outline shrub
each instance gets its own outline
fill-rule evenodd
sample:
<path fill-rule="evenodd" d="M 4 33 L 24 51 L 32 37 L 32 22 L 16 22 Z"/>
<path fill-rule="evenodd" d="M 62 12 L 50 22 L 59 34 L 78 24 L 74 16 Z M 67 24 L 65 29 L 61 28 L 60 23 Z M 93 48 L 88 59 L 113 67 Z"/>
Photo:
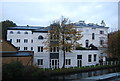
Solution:
<path fill-rule="evenodd" d="M 24 67 L 21 62 L 17 62 L 19 61 L 15 62 L 12 62 L 8 64 L 3 64 L 2 68 L 2 72 L 3 76 L 2 74 L 3 78 L 8 78 L 6 79 L 11 78 L 15 78 L 22 77 L 24 73 L 23 74 L 24 70 Z"/>

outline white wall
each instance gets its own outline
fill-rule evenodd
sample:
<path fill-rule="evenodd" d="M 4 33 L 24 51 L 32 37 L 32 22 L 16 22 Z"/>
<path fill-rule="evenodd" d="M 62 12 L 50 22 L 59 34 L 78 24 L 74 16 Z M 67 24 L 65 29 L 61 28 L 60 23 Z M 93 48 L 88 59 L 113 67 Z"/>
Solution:
<path fill-rule="evenodd" d="M 93 29 L 92 27 L 77 27 L 77 30 L 83 31 L 82 32 L 83 37 L 78 41 L 81 45 L 82 44 L 83 47 L 87 47 L 86 46 L 85 40 L 89 40 L 89 46 L 92 42 L 92 44 L 98 47 L 102 46 L 100 44 L 100 39 L 101 37 L 104 38 L 105 42 L 107 41 L 108 29 L 108 28 L 103 27 L 105 28 L 100 27 L 102 28 L 97 28 Z M 93 41 L 92 37 L 92 33 L 95 33 L 95 38 Z M 104 31 L 104 34 L 100 34 L 100 31 Z"/>
<path fill-rule="evenodd" d="M 99 63 L 99 57 L 100 53 L 99 50 L 76 50 L 71 53 L 66 53 L 65 58 L 66 59 L 71 59 L 71 65 L 66 65 L 66 67 L 77 67 L 77 55 L 82 55 L 82 66 L 86 66 L 95 65 Z M 60 56 L 59 61 L 60 59 L 60 65 L 59 65 L 61 69 L 63 65 L 63 53 L 61 52 L 59 56 Z M 88 55 L 92 55 L 92 62 L 88 62 Z M 95 62 L 94 60 L 94 54 L 98 55 L 95 57 L 97 58 Z"/>
<path fill-rule="evenodd" d="M 50 66 L 50 52 L 44 49 L 43 51 L 44 52 L 38 52 L 38 46 L 43 46 L 43 48 L 45 48 L 45 43 L 42 43 L 48 40 L 47 39 L 47 33 L 36 32 L 32 32 L 31 30 L 8 30 L 7 33 L 7 40 L 13 39 L 12 40 L 12 44 L 16 46 L 16 47 L 20 47 L 20 51 L 24 51 L 24 47 L 28 47 L 28 51 L 31 51 L 31 47 L 33 47 L 34 55 L 34 64 L 38 63 L 37 62 L 37 59 L 43 59 L 43 65 L 38 67 L 47 68 L 51 67 Z M 71 59 L 71 65 L 67 65 L 66 67 L 76 67 L 77 65 L 77 55 L 82 55 L 82 66 L 85 66 L 94 65 L 98 63 L 99 63 L 99 59 L 100 53 L 102 51 L 96 50 L 75 50 L 71 53 L 66 53 L 66 59 Z M 82 43 L 83 48 L 84 47 L 86 46 L 85 44 L 85 40 L 87 39 L 89 40 L 89 44 L 94 43 L 92 44 L 98 47 L 100 46 L 100 37 L 104 37 L 107 42 L 107 28 L 100 28 L 92 29 L 92 27 L 78 27 L 78 30 L 82 30 L 83 32 L 82 31 L 83 37 L 77 42 Z M 63 55 L 62 51 L 59 51 L 59 67 L 61 68 L 63 65 Z M 89 63 L 88 61 L 88 57 L 89 53 L 91 56 L 92 54 L 92 62 Z M 94 59 L 93 56 L 95 54 L 97 54 L 97 60 L 95 63 L 93 60 Z M 39 41 L 38 36 L 40 36 L 40 35 L 44 37 L 44 39 Z M 95 38 L 93 41 L 92 38 L 92 33 L 95 33 Z M 28 39 L 28 43 L 24 43 L 24 39 Z M 20 43 L 17 43 L 16 40 L 19 39 L 21 40 Z M 100 34 L 100 30 L 104 31 L 104 34 Z M 12 31 L 15 33 L 11 34 L 10 34 L 10 31 Z M 17 34 L 18 31 L 22 32 L 20 33 L 22 34 Z M 24 32 L 28 31 L 26 32 L 28 32 L 28 34 L 24 34 Z M 33 38 L 33 43 L 31 43 L 31 41 Z"/>

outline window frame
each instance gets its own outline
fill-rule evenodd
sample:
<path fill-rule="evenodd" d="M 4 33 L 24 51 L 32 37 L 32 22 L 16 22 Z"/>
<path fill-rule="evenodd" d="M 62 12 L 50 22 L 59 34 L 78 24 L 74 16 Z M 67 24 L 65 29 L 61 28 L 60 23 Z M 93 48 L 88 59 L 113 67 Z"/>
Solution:
<path fill-rule="evenodd" d="M 17 34 L 21 34 L 20 30 L 19 32 L 18 30 Z"/>
<path fill-rule="evenodd" d="M 97 61 L 97 54 L 94 54 L 94 61 Z"/>
<path fill-rule="evenodd" d="M 104 31 L 102 30 L 100 30 L 100 34 L 104 34 Z"/>
<path fill-rule="evenodd" d="M 33 39 L 31 39 L 31 43 L 33 43 Z"/>
<path fill-rule="evenodd" d="M 65 59 L 65 65 L 71 65 L 71 59 Z"/>
<path fill-rule="evenodd" d="M 16 39 L 16 43 L 20 43 L 20 39 Z"/>
<path fill-rule="evenodd" d="M 10 34 L 14 34 L 14 32 L 12 31 L 10 31 Z"/>
<path fill-rule="evenodd" d="M 37 65 L 43 65 L 43 59 L 37 59 Z"/>
<path fill-rule="evenodd" d="M 104 40 L 101 39 L 100 41 L 100 45 L 103 45 L 104 44 Z"/>
<path fill-rule="evenodd" d="M 38 46 L 37 51 L 39 52 L 43 52 L 43 46 Z"/>
<path fill-rule="evenodd" d="M 24 50 L 28 50 L 28 47 L 24 47 Z"/>
<path fill-rule="evenodd" d="M 38 37 L 39 40 L 43 40 L 45 38 L 41 35 L 39 36 Z"/>
<path fill-rule="evenodd" d="M 33 51 L 33 47 L 31 47 L 31 51 Z"/>
<path fill-rule="evenodd" d="M 95 33 L 92 33 L 92 40 L 95 40 Z"/>
<path fill-rule="evenodd" d="M 28 43 L 28 39 L 24 39 L 24 43 Z"/>
<path fill-rule="evenodd" d="M 28 34 L 27 30 L 26 32 L 25 30 L 24 34 Z"/>
<path fill-rule="evenodd" d="M 88 62 L 92 62 L 92 55 L 88 55 Z"/>

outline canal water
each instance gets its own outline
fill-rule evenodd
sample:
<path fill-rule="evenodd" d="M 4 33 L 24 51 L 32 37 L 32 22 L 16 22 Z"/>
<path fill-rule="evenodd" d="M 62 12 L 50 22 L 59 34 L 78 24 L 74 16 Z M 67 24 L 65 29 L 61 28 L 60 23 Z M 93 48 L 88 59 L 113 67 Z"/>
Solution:
<path fill-rule="evenodd" d="M 81 79 L 89 77 L 97 76 L 111 73 L 115 73 L 120 72 L 120 67 L 118 68 L 107 69 L 101 70 L 93 71 L 81 73 L 79 73 L 68 75 L 56 76 L 49 78 L 49 81 L 81 81 Z M 116 77 L 114 78 L 113 78 L 109 80 L 104 80 L 107 81 L 120 81 L 120 77 Z M 90 80 L 89 79 L 89 81 L 90 81 Z M 91 79 L 91 81 L 92 81 L 92 80 Z"/>

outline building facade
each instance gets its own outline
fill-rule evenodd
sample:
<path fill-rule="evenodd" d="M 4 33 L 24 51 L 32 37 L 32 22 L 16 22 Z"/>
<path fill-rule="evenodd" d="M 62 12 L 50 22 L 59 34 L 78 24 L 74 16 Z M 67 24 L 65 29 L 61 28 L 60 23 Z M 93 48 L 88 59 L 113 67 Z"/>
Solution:
<path fill-rule="evenodd" d="M 49 27 L 41 27 L 23 26 L 20 26 L 16 27 L 9 27 L 7 31 L 7 40 L 9 41 L 16 47 L 21 51 L 34 51 L 34 61 L 33 63 L 38 66 L 42 68 L 61 68 L 63 64 L 63 54 L 61 50 L 60 51 L 58 47 L 54 48 L 50 51 L 49 51 L 43 48 L 45 48 L 45 41 L 49 40 L 48 39 L 48 35 Z M 78 31 L 79 30 L 83 32 L 82 33 L 83 37 L 78 41 L 82 46 L 88 48 L 90 44 L 92 44 L 97 47 L 98 47 L 99 50 L 73 50 L 71 53 L 69 52 L 66 53 L 66 57 L 65 61 L 66 67 L 77 67 L 86 66 L 95 65 L 99 63 L 99 58 L 101 53 L 102 54 L 105 52 L 99 49 L 107 46 L 106 42 L 107 42 L 108 27 L 98 25 L 94 24 L 87 24 L 83 21 L 78 21 L 80 22 L 74 23 L 75 28 L 76 26 Z"/>

